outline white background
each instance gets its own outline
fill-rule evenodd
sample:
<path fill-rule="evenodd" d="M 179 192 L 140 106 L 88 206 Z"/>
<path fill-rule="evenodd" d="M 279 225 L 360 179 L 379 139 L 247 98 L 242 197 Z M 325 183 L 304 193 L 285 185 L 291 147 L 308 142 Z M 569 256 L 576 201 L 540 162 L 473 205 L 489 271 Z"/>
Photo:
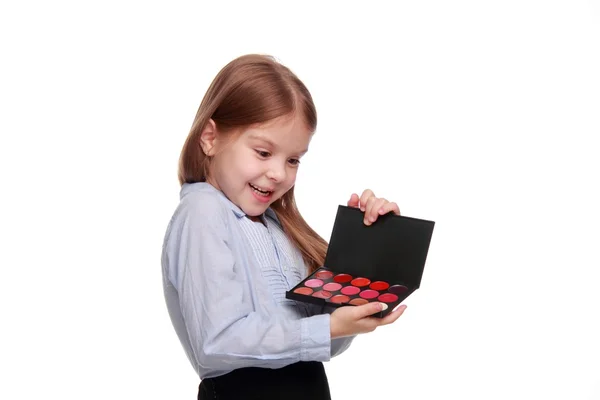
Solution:
<path fill-rule="evenodd" d="M 165 227 L 178 201 L 177 158 L 201 99 L 217 71 L 234 57 L 251 52 L 272 54 L 295 71 L 311 90 L 319 113 L 319 128 L 299 174 L 296 191 L 301 211 L 318 232 L 328 239 L 338 203 L 344 205 L 351 193 L 372 187 L 376 194 L 398 202 L 404 215 L 434 220 L 436 225 L 421 288 L 406 301 L 408 309 L 399 322 L 357 339 L 349 351 L 326 365 L 334 399 L 356 399 L 375 394 L 405 399 L 600 399 L 600 278 L 597 138 L 600 128 L 600 1 L 563 0 L 447 1 L 419 0 L 365 5 L 346 1 L 324 6 L 311 2 L 101 1 L 3 2 L 0 8 L 0 63 L 1 282 L 0 399 L 195 399 L 198 381 L 183 352 L 168 318 L 161 285 L 160 254 Z"/>

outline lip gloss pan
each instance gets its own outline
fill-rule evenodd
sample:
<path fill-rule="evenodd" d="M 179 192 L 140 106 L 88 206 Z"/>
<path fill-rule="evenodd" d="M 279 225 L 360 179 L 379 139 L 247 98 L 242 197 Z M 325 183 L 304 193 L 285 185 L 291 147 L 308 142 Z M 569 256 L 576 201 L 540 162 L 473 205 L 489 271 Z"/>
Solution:
<path fill-rule="evenodd" d="M 378 291 L 367 289 L 369 290 L 365 290 L 360 293 L 360 297 L 364 298 L 365 299 L 373 299 L 379 296 L 379 292 L 376 292 Z"/>
<path fill-rule="evenodd" d="M 372 282 L 369 287 L 374 290 L 381 291 L 383 291 L 389 288 L 390 285 L 386 282 L 382 281 L 374 281 L 376 282 Z"/>
<path fill-rule="evenodd" d="M 320 290 L 320 291 L 313 293 L 312 296 L 315 297 L 327 299 L 331 297 L 333 295 L 329 292 L 324 290 Z"/>
<path fill-rule="evenodd" d="M 358 287 L 362 287 L 366 286 L 370 284 L 370 280 L 366 278 L 360 277 L 358 278 L 356 278 L 351 281 L 351 284 Z"/>
<path fill-rule="evenodd" d="M 326 280 L 332 278 L 334 274 L 332 272 L 328 271 L 320 271 L 315 274 L 316 279 L 317 278 Z"/>
<path fill-rule="evenodd" d="M 402 285 L 393 285 L 387 290 L 390 292 L 396 294 L 401 294 L 408 290 L 408 289 L 406 286 Z"/>
<path fill-rule="evenodd" d="M 342 294 L 350 296 L 358 294 L 360 291 L 361 290 L 357 287 L 353 286 L 346 286 L 341 289 L 341 292 Z"/>
<path fill-rule="evenodd" d="M 398 300 L 398 296 L 394 294 L 390 293 L 387 293 L 380 295 L 378 298 L 379 301 L 386 303 L 392 303 Z"/>
<path fill-rule="evenodd" d="M 319 279 L 309 279 L 304 283 L 306 287 L 315 288 L 323 286 L 323 281 Z"/>
<path fill-rule="evenodd" d="M 310 295 L 313 293 L 313 289 L 306 287 L 301 287 L 294 290 L 294 293 L 296 293 L 304 295 Z"/>
<path fill-rule="evenodd" d="M 342 285 L 338 283 L 332 282 L 325 284 L 323 287 L 324 290 L 334 292 L 340 290 L 342 287 Z"/>
<path fill-rule="evenodd" d="M 330 302 L 335 303 L 339 303 L 337 304 L 343 303 L 347 303 L 350 299 L 351 298 L 345 295 L 336 295 L 330 298 Z"/>
<path fill-rule="evenodd" d="M 341 273 L 343 274 L 339 274 L 334 277 L 334 281 L 338 283 L 346 283 L 351 281 L 352 280 L 352 276 L 348 274 L 345 274 Z"/>

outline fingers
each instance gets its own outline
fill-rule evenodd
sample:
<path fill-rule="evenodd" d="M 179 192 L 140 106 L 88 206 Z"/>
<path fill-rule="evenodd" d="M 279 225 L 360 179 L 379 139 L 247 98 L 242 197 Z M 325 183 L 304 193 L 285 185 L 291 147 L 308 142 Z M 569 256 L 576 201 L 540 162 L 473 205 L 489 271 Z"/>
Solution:
<path fill-rule="evenodd" d="M 382 318 L 376 318 L 371 316 L 388 308 L 387 304 L 375 302 L 355 307 L 355 315 L 357 319 L 369 324 L 373 331 L 376 327 L 390 324 L 394 322 L 403 314 L 407 307 L 406 305 L 402 305 Z"/>
<path fill-rule="evenodd" d="M 359 204 L 359 196 L 355 193 L 353 193 L 350 198 L 350 199 L 347 203 L 348 206 L 351 207 L 358 208 Z"/>
<path fill-rule="evenodd" d="M 399 206 L 394 202 L 390 202 L 384 198 L 377 198 L 371 189 L 365 189 L 360 197 L 353 192 L 347 206 L 359 208 L 364 212 L 364 221 L 365 225 L 370 225 L 376 221 L 380 215 L 383 215 L 392 212 L 397 215 L 400 215 Z"/>
<path fill-rule="evenodd" d="M 379 215 L 378 210 L 382 208 L 384 204 L 388 203 L 386 199 L 382 198 L 371 197 L 368 201 L 366 207 L 364 219 L 366 224 L 368 225 L 376 221 Z"/>
<path fill-rule="evenodd" d="M 395 215 L 400 215 L 400 211 L 398 205 L 394 202 L 391 202 L 384 204 L 379 208 L 378 213 L 379 215 L 383 215 L 393 211 Z"/>
<path fill-rule="evenodd" d="M 365 189 L 360 197 L 360 208 L 363 213 L 366 209 L 366 205 L 368 201 L 369 198 L 374 197 L 374 194 L 372 190 L 368 189 Z"/>
<path fill-rule="evenodd" d="M 356 318 L 361 319 L 370 316 L 388 308 L 387 304 L 378 302 L 369 303 L 364 305 L 358 306 L 354 308 Z"/>
<path fill-rule="evenodd" d="M 380 326 L 381 325 L 386 325 L 390 324 L 394 322 L 403 314 L 407 307 L 406 305 L 402 305 L 393 311 L 389 314 L 382 318 Z"/>
<path fill-rule="evenodd" d="M 379 326 L 387 325 L 396 321 L 403 313 L 406 307 L 403 305 L 390 313 L 383 318 L 377 317 L 373 315 L 389 308 L 385 303 L 376 302 L 354 307 L 345 306 L 338 308 L 331 314 L 330 325 L 330 333 L 332 338 L 342 337 L 347 336 L 371 332 L 375 331 Z"/>

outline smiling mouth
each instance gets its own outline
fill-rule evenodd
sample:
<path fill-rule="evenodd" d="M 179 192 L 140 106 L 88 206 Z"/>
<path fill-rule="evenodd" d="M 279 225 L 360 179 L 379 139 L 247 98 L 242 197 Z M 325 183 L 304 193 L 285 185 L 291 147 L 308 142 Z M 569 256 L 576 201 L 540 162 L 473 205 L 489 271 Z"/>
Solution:
<path fill-rule="evenodd" d="M 256 194 L 266 197 L 273 193 L 273 191 L 270 191 L 262 189 L 254 185 L 249 183 L 249 185 Z"/>

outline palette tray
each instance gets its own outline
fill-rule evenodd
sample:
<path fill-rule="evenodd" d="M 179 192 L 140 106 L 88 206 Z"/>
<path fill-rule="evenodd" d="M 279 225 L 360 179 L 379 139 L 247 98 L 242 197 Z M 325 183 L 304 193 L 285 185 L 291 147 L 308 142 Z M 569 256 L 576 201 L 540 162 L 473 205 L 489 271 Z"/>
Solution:
<path fill-rule="evenodd" d="M 370 279 L 364 276 L 354 276 L 344 273 L 336 273 L 325 268 L 320 268 L 304 280 L 287 295 L 288 298 L 323 306 L 338 307 L 348 305 L 360 305 L 372 302 L 382 302 L 387 304 L 391 310 L 410 294 L 407 286 L 398 283 L 391 285 L 386 281 Z"/>
<path fill-rule="evenodd" d="M 383 317 L 419 288 L 435 222 L 391 214 L 381 215 L 376 222 L 368 226 L 364 224 L 364 213 L 358 209 L 339 205 L 324 265 L 286 293 L 287 298 L 327 307 L 354 306 L 365 304 L 369 302 L 382 302 L 388 305 L 387 309 L 373 316 Z"/>

